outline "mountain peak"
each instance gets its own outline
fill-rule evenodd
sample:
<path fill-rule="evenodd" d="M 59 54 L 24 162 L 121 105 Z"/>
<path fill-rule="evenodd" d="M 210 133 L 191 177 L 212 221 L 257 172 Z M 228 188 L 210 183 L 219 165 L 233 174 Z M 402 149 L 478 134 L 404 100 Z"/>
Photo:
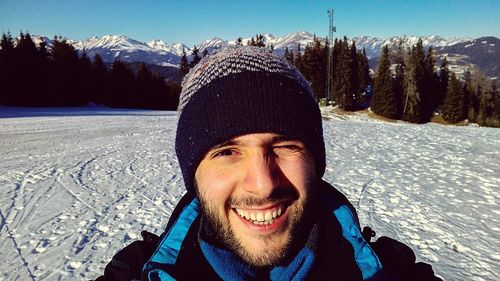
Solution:
<path fill-rule="evenodd" d="M 368 58 L 372 67 L 376 65 L 382 46 L 387 45 L 392 49 L 398 46 L 401 41 L 404 48 L 409 48 L 421 40 L 425 48 L 432 47 L 436 49 L 437 61 L 440 57 L 447 56 L 450 62 L 454 59 L 457 65 L 464 69 L 472 65 L 485 66 L 484 72 L 492 77 L 498 76 L 487 69 L 495 69 L 496 65 L 490 67 L 477 57 L 484 53 L 492 65 L 496 63 L 498 54 L 497 50 L 500 46 L 499 38 L 493 37 L 483 37 L 475 39 L 465 38 L 447 38 L 436 35 L 421 36 L 403 35 L 386 38 L 380 38 L 369 36 L 361 36 L 348 39 L 350 42 L 355 41 L 358 49 L 365 49 Z M 126 62 L 135 62 L 142 61 L 148 64 L 175 66 L 179 65 L 183 50 L 190 56 L 192 49 L 182 43 L 168 43 L 160 39 L 155 39 L 148 42 L 141 42 L 124 35 L 106 35 L 99 37 L 94 36 L 80 41 L 66 40 L 80 51 L 85 50 L 88 56 L 93 57 L 97 52 L 105 62 L 112 62 L 117 58 Z M 269 33 L 263 34 L 266 46 L 273 45 L 276 53 L 280 55 L 284 54 L 286 47 L 291 51 L 295 49 L 299 43 L 303 49 L 314 40 L 314 34 L 304 31 L 297 31 L 278 37 Z M 200 55 L 205 51 L 212 53 L 217 49 L 236 44 L 236 40 L 227 41 L 215 36 L 196 45 Z M 44 40 L 50 48 L 52 40 L 42 36 L 31 35 L 36 44 Z M 247 45 L 251 37 L 242 39 L 243 45 Z"/>

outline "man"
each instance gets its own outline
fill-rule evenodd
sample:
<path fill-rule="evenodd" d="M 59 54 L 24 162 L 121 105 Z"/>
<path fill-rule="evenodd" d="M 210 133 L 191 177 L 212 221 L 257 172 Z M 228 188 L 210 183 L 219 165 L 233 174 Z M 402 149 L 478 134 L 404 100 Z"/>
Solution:
<path fill-rule="evenodd" d="M 415 256 L 407 246 L 388 238 L 381 238 L 374 244 L 369 243 L 370 232 L 363 237 L 354 208 L 342 194 L 322 179 L 326 166 L 321 114 L 308 83 L 297 70 L 266 48 L 239 47 L 226 49 L 203 60 L 184 78 L 178 111 L 179 117 L 176 138 L 176 151 L 187 191 L 172 214 L 162 238 L 144 232 L 144 241 L 134 243 L 118 253 L 107 267 L 103 279 L 184 280 L 400 280 L 436 280 L 430 266 L 415 262 Z"/>

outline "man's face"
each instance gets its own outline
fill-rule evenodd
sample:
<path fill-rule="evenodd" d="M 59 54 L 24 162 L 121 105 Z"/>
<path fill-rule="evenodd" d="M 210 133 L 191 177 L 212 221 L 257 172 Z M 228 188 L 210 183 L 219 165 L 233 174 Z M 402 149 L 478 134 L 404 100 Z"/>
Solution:
<path fill-rule="evenodd" d="M 248 263 L 257 266 L 267 266 L 279 263 L 296 244 L 303 239 L 304 233 L 309 233 L 306 226 L 311 219 L 309 214 L 312 209 L 313 187 L 315 183 L 315 170 L 313 158 L 303 142 L 272 133 L 260 133 L 240 136 L 211 148 L 200 163 L 195 174 L 195 181 L 203 212 L 203 226 L 205 233 L 238 255 Z"/>

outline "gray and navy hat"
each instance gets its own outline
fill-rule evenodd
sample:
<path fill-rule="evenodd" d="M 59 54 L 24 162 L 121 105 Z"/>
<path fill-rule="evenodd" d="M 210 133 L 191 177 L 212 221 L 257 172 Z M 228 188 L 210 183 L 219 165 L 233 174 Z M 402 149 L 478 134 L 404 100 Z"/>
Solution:
<path fill-rule="evenodd" d="M 268 49 L 244 46 L 246 47 L 229 47 L 205 58 L 192 69 L 183 81 L 178 110 L 178 122 L 175 145 L 177 155 L 187 190 L 195 195 L 194 179 L 195 171 L 209 149 L 214 146 L 237 136 L 254 133 L 275 133 L 285 135 L 303 141 L 314 156 L 317 178 L 323 177 L 325 169 L 325 149 L 320 111 L 313 94 L 305 78 L 293 67 Z"/>

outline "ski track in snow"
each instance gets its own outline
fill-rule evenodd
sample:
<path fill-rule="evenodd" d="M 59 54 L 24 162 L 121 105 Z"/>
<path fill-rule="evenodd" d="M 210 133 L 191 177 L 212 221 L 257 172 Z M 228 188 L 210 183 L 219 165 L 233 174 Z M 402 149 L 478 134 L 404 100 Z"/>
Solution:
<path fill-rule="evenodd" d="M 0 253 L 0 280 L 89 280 L 99 276 L 112 255 L 124 246 L 139 238 L 142 229 L 160 234 L 176 204 L 185 192 L 174 149 L 176 112 L 105 109 L 38 109 L 0 108 Z M 500 226 L 499 222 L 500 152 L 500 130 L 491 128 L 442 126 L 434 124 L 416 125 L 400 123 L 386 123 L 357 116 L 331 116 L 324 124 L 328 164 L 325 179 L 343 192 L 357 208 L 362 226 L 369 225 L 377 232 L 377 237 L 384 235 L 397 239 L 412 247 L 420 261 L 431 263 L 436 273 L 446 280 L 500 280 Z"/>

